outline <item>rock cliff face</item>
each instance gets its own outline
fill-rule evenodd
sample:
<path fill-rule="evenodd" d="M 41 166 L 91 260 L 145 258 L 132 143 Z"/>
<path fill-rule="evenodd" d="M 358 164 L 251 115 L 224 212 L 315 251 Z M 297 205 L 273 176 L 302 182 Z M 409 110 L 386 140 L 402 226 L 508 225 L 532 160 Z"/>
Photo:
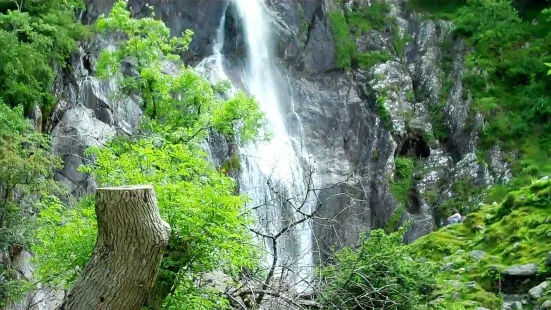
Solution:
<path fill-rule="evenodd" d="M 281 69 L 288 78 L 294 106 L 285 107 L 289 115 L 287 121 L 290 132 L 302 125 L 302 141 L 316 158 L 321 186 L 320 200 L 325 202 L 320 209 L 320 218 L 331 218 L 331 221 L 318 220 L 315 229 L 321 259 L 332 245 L 356 245 L 359 232 L 386 225 L 395 212 L 401 212 L 400 203 L 389 190 L 395 177 L 395 158 L 405 156 L 415 158 L 414 183 L 408 194 L 409 199 L 401 221 L 412 220 L 405 242 L 410 242 L 431 231 L 442 222 L 442 214 L 436 210 L 450 208 L 460 197 L 458 183 L 470 187 L 485 187 L 497 182 L 506 182 L 511 174 L 500 150 L 496 148 L 489 164 L 476 156 L 477 134 L 484 124 L 481 115 L 469 115 L 471 101 L 469 93 L 462 81 L 465 45 L 451 36 L 452 24 L 424 19 L 422 15 L 406 10 L 406 2 L 401 0 L 387 1 L 390 6 L 386 27 L 358 37 L 355 42 L 357 51 L 388 52 L 392 57 L 368 68 L 345 71 L 337 68 L 336 49 L 329 12 L 335 9 L 335 2 L 321 1 L 271 1 L 270 6 L 278 39 L 276 51 Z M 344 9 L 354 10 L 369 5 L 369 1 L 349 1 Z M 409 37 L 401 55 L 395 47 L 401 37 Z M 446 139 L 434 138 L 437 125 L 448 134 Z M 386 98 L 382 110 L 376 100 L 382 93 Z M 440 109 L 440 119 L 436 120 L 431 110 Z M 385 124 L 385 110 L 391 122 Z M 397 24 L 397 32 L 390 27 L 391 23 Z M 476 205 L 475 196 L 470 205 Z M 292 112 L 301 116 L 299 121 Z"/>
<path fill-rule="evenodd" d="M 392 57 L 369 68 L 344 70 L 338 68 L 335 41 L 330 15 L 337 5 L 328 0 L 304 0 L 284 1 L 265 1 L 272 17 L 276 58 L 285 84 L 289 91 L 288 105 L 281 107 L 286 113 L 288 130 L 313 154 L 321 187 L 319 217 L 333 220 L 316 220 L 315 232 L 320 258 L 324 258 L 330 246 L 356 245 L 358 234 L 371 228 L 384 227 L 396 212 L 401 221 L 413 220 L 405 241 L 409 242 L 431 231 L 441 223 L 443 214 L 436 210 L 447 210 L 458 199 L 460 186 L 487 186 L 497 182 L 506 182 L 511 175 L 500 149 L 493 149 L 488 164 L 476 155 L 477 134 L 485 122 L 480 115 L 470 115 L 470 96 L 461 79 L 463 67 L 465 45 L 450 34 L 453 25 L 424 19 L 421 15 L 407 10 L 403 0 L 389 0 L 388 26 L 358 37 L 355 42 L 357 50 L 388 52 Z M 64 73 L 57 86 L 60 103 L 52 123 L 55 152 L 63 156 L 66 166 L 56 177 L 65 183 L 78 195 L 93 188 L 93 180 L 76 172 L 84 147 L 104 142 L 115 134 L 130 134 L 135 130 L 140 114 L 139 99 L 114 100 L 113 95 L 114 83 L 100 81 L 94 75 L 95 60 L 100 50 L 111 43 L 97 38 L 93 43 L 83 46 L 74 58 L 71 72 Z M 153 10 L 177 34 L 187 28 L 196 32 L 190 50 L 183 55 L 185 60 L 192 64 L 211 54 L 220 20 L 226 14 L 225 34 L 227 43 L 224 49 L 228 70 L 239 87 L 239 68 L 244 54 L 243 35 L 238 19 L 227 1 L 186 1 L 185 5 L 174 1 L 149 1 L 133 0 L 128 4 L 134 14 L 142 16 Z M 409 199 L 406 207 L 390 191 L 395 178 L 395 160 L 397 156 L 414 158 L 416 162 L 413 186 L 407 189 Z M 82 15 L 84 21 L 90 22 L 109 9 L 113 2 L 89 0 L 87 12 Z M 344 8 L 350 10 L 369 5 L 369 1 L 350 1 Z M 400 54 L 395 47 L 397 41 L 407 33 L 409 38 Z M 446 131 L 446 139 L 435 138 L 435 130 Z M 432 110 L 440 111 L 440 118 L 436 121 Z M 383 93 L 386 99 L 382 104 L 377 100 Z M 390 27 L 390 22 L 396 23 L 398 31 Z"/>

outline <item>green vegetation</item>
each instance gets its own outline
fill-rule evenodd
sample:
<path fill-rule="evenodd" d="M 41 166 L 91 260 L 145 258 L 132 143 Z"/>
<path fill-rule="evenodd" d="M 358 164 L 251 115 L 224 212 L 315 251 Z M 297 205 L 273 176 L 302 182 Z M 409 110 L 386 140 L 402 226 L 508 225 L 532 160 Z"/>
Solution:
<path fill-rule="evenodd" d="M 75 12 L 84 6 L 81 0 L 50 0 L 48 1 L 0 1 L 0 41 L 2 45 L 0 52 L 0 198 L 0 253 L 11 253 L 15 260 L 23 250 L 28 250 L 35 237 L 33 230 L 34 224 L 31 216 L 37 212 L 40 204 L 50 200 L 53 195 L 61 195 L 65 192 L 52 179 L 54 171 L 61 167 L 61 159 L 50 154 L 50 140 L 48 136 L 38 133 L 30 122 L 24 118 L 24 113 L 39 107 L 47 117 L 56 100 L 51 92 L 57 69 L 65 68 L 65 60 L 77 46 L 77 40 L 86 34 L 86 28 L 75 21 Z M 0 268 L 0 306 L 17 299 L 31 286 L 28 282 L 14 280 L 16 271 L 5 259 Z"/>
<path fill-rule="evenodd" d="M 37 211 L 37 203 L 48 199 L 51 195 L 62 194 L 63 190 L 52 180 L 54 170 L 61 167 L 61 159 L 49 153 L 50 141 L 48 137 L 35 131 L 30 122 L 24 118 L 22 106 L 11 109 L 0 100 L 0 252 L 20 253 L 23 249 L 27 249 L 34 238 L 32 220 L 29 216 Z M 9 264 L 0 264 L 0 277 L 7 279 L 0 283 L 0 307 L 8 298 L 12 300 L 18 298 L 25 284 L 14 280 L 10 275 L 15 272 Z"/>
<path fill-rule="evenodd" d="M 413 180 L 414 162 L 412 158 L 404 157 L 396 157 L 395 162 L 396 169 L 395 178 L 390 185 L 390 190 L 394 197 L 400 204 L 396 210 L 394 211 L 385 228 L 386 231 L 393 232 L 396 228 L 402 217 L 404 211 L 408 205 L 409 195 L 413 185 Z"/>
<path fill-rule="evenodd" d="M 350 68 L 352 63 L 352 59 L 356 49 L 355 44 L 350 37 L 350 31 L 345 17 L 342 11 L 334 11 L 329 13 L 333 35 L 335 39 L 336 54 L 337 60 L 337 66 L 341 68 Z"/>
<path fill-rule="evenodd" d="M 321 295 L 321 302 L 325 309 L 359 309 L 363 308 L 376 309 L 427 309 L 426 302 L 426 296 L 432 290 L 436 270 L 434 264 L 421 261 L 415 257 L 408 254 L 408 249 L 402 242 L 404 229 L 387 235 L 383 230 L 372 230 L 369 235 L 362 236 L 360 246 L 356 251 L 346 248 L 336 253 L 333 259 L 333 264 L 321 269 L 321 275 L 324 285 Z"/>
<path fill-rule="evenodd" d="M 404 157 L 395 157 L 396 175 L 395 179 L 391 185 L 391 191 L 398 202 L 399 201 L 402 205 L 406 205 L 409 200 L 408 194 L 410 190 L 413 183 L 413 178 L 414 162 L 412 158 Z"/>
<path fill-rule="evenodd" d="M 551 226 L 551 180 L 540 180 L 511 193 L 499 204 L 485 205 L 475 212 L 468 214 L 463 223 L 445 227 L 421 238 L 407 246 L 402 245 L 402 235 L 404 228 L 387 236 L 382 230 L 371 231 L 370 238 L 362 237 L 360 247 L 355 250 L 347 248 L 336 253 L 331 264 L 321 270 L 323 287 L 321 298 L 323 305 L 330 309 L 350 309 L 359 304 L 376 308 L 385 308 L 381 301 L 394 302 L 396 306 L 387 306 L 393 309 L 472 309 L 479 307 L 497 309 L 501 307 L 502 271 L 514 265 L 534 263 L 539 266 L 538 277 L 529 283 L 525 283 L 523 289 L 529 289 L 551 274 L 546 262 L 549 247 Z M 400 159 L 400 174 L 404 177 L 412 168 L 412 164 Z M 380 298 L 378 287 L 388 283 L 388 290 L 384 290 L 386 299 Z M 408 297 L 412 304 L 402 304 L 403 300 L 395 297 L 395 293 Z"/>
<path fill-rule="evenodd" d="M 466 177 L 454 181 L 451 186 L 451 191 L 453 192 L 453 196 L 449 198 L 436 209 L 436 219 L 445 219 L 452 214 L 452 209 L 457 209 L 462 214 L 467 214 L 473 208 L 472 203 L 482 191 L 482 187 L 476 185 L 474 179 L 470 177 Z"/>
<path fill-rule="evenodd" d="M 549 274 L 549 270 L 544 267 L 550 238 L 548 233 L 551 229 L 551 208 L 551 181 L 536 181 L 531 185 L 510 193 L 499 205 L 484 205 L 479 211 L 467 215 L 464 223 L 445 227 L 422 238 L 410 245 L 410 253 L 424 256 L 433 262 L 452 263 L 450 269 L 437 274 L 438 289 L 433 292 L 432 298 L 443 297 L 441 301 L 444 307 L 448 303 L 462 304 L 465 308 L 481 306 L 496 310 L 500 305 L 498 280 L 500 272 L 510 265 L 534 263 L 539 265 L 542 276 Z M 480 250 L 486 253 L 481 259 L 476 259 L 471 256 L 472 250 Z M 476 281 L 476 285 L 470 288 L 463 285 L 471 281 Z M 458 292 L 458 300 L 451 301 L 452 292 Z M 454 281 L 459 281 L 459 287 L 453 287 Z"/>
<path fill-rule="evenodd" d="M 371 52 L 360 53 L 356 56 L 356 60 L 358 64 L 361 68 L 370 68 L 376 64 L 388 61 L 392 59 L 392 57 L 390 53 L 383 51 L 369 51 Z"/>
<path fill-rule="evenodd" d="M 86 154 L 94 160 L 81 168 L 80 172 L 91 173 L 100 186 L 112 186 L 142 184 L 152 184 L 155 188 L 158 205 L 163 219 L 171 225 L 172 229 L 168 250 L 163 258 L 159 275 L 146 306 L 150 309 L 228 309 L 228 302 L 221 293 L 203 285 L 197 285 L 208 271 L 218 270 L 236 278 L 245 270 L 252 270 L 256 266 L 257 258 L 256 248 L 247 229 L 251 219 L 244 209 L 246 198 L 235 194 L 235 181 L 213 167 L 199 145 L 211 128 L 238 142 L 246 142 L 256 138 L 263 123 L 263 116 L 255 100 L 241 93 L 227 100 L 220 99 L 216 94 L 225 91 L 224 84 L 212 85 L 190 68 L 182 65 L 177 73 L 169 75 L 162 71 L 163 61 L 179 62 L 178 53 L 187 49 L 192 34 L 188 31 L 183 37 L 171 38 L 168 28 L 160 21 L 150 18 L 132 19 L 124 1 L 119 0 L 108 17 L 101 16 L 96 25 L 100 32 L 119 32 L 127 36 L 114 50 L 103 50 L 96 68 L 102 78 L 117 78 L 121 81 L 118 95 L 136 94 L 142 97 L 145 114 L 138 133 L 128 138 L 118 138 L 100 147 L 88 149 Z M 35 233 L 38 239 L 33 248 L 37 269 L 36 276 L 43 285 L 68 288 L 79 275 L 87 261 L 93 248 L 97 231 L 93 206 L 93 197 L 84 197 L 76 207 L 69 208 L 53 196 L 43 202 Z M 123 59 L 135 59 L 137 76 L 123 76 L 121 66 Z M 235 164 L 230 160 L 227 169 Z"/>
<path fill-rule="evenodd" d="M 29 110 L 35 104 L 39 106 L 46 115 L 56 102 L 51 90 L 56 73 L 53 63 L 58 67 L 64 67 L 66 59 L 77 46 L 77 40 L 86 34 L 86 28 L 75 21 L 75 14 L 78 9 L 83 8 L 82 0 L 50 0 L 46 1 L 0 1 L 0 41 L 2 45 L 0 52 L 0 97 L 10 106 L 22 106 Z"/>
<path fill-rule="evenodd" d="M 349 69 L 358 67 L 363 68 L 369 68 L 378 63 L 390 60 L 392 55 L 385 51 L 369 51 L 361 53 L 357 51 L 356 39 L 372 30 L 384 31 L 385 26 L 395 27 L 393 20 L 389 20 L 387 16 L 390 11 L 390 6 L 382 0 L 370 1 L 371 5 L 361 4 L 353 2 L 353 8 L 350 10 L 344 8 L 344 3 L 338 2 L 334 5 L 338 7 L 333 11 L 329 13 L 333 35 L 335 39 L 337 66 L 344 69 Z M 399 47 L 403 47 L 404 43 L 400 43 Z"/>
<path fill-rule="evenodd" d="M 381 120 L 386 128 L 390 130 L 392 129 L 392 120 L 390 115 L 388 111 L 387 110 L 386 105 L 387 97 L 384 95 L 378 95 L 376 101 L 375 100 L 377 110 Z"/>

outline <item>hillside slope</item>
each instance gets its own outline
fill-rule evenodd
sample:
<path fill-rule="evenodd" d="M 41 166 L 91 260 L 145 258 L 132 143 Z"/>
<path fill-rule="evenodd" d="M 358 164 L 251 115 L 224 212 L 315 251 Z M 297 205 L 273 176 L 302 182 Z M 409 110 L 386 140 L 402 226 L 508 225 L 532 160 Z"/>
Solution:
<path fill-rule="evenodd" d="M 520 189 L 509 193 L 501 203 L 481 206 L 479 210 L 468 215 L 463 223 L 445 227 L 419 239 L 409 246 L 411 251 L 441 265 L 441 271 L 438 275 L 438 288 L 433 294 L 433 304 L 449 309 L 450 305 L 459 309 L 472 309 L 476 306 L 492 309 L 498 309 L 504 300 L 503 309 L 516 309 L 514 303 L 521 302 L 525 309 L 546 309 L 539 306 L 551 299 L 551 292 L 544 281 L 551 271 L 551 185 L 551 180 L 542 179 Z M 541 289 L 534 289 L 538 284 Z"/>

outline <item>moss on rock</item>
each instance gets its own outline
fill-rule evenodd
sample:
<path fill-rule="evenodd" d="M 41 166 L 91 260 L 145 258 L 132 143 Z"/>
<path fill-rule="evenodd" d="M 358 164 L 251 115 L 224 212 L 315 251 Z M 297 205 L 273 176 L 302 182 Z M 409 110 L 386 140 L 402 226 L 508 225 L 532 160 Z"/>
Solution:
<path fill-rule="evenodd" d="M 419 239 L 409 246 L 411 252 L 442 265 L 441 271 L 438 275 L 438 288 L 432 296 L 436 308 L 453 309 L 448 307 L 453 303 L 455 307 L 463 306 L 466 310 L 480 306 L 496 310 L 501 303 L 500 295 L 503 283 L 502 271 L 511 266 L 533 263 L 539 265 L 538 280 L 550 273 L 545 263 L 551 241 L 551 180 L 541 180 L 508 194 L 500 204 L 483 206 L 479 211 L 468 215 L 463 223 L 445 227 Z M 473 250 L 480 254 L 482 250 L 485 255 L 474 255 Z M 518 290 L 524 290 L 527 286 L 522 286 Z"/>

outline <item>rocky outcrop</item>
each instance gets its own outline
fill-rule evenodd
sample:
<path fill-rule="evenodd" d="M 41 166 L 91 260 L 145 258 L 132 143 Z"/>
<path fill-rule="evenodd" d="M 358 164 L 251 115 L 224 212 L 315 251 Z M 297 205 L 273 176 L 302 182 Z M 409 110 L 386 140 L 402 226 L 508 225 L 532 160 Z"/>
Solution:
<path fill-rule="evenodd" d="M 55 179 L 67 185 L 74 196 L 80 196 L 94 189 L 95 183 L 90 177 L 77 171 L 78 167 L 87 161 L 84 155 L 84 150 L 89 147 L 101 145 L 113 138 L 117 134 L 131 135 L 137 128 L 141 113 L 139 105 L 139 99 L 117 97 L 116 90 L 116 82 L 112 80 L 107 81 L 101 80 L 94 76 L 94 69 L 97 57 L 101 49 L 110 45 L 110 42 L 98 38 L 92 43 L 83 47 L 73 56 L 70 71 L 60 75 L 56 85 L 56 92 L 59 102 L 50 122 L 51 126 L 52 144 L 53 152 L 64 159 L 64 168 L 56 173 Z"/>
<path fill-rule="evenodd" d="M 405 238 L 405 242 L 410 242 L 444 224 L 440 214 L 436 211 L 448 201 L 466 201 L 456 207 L 466 212 L 477 205 L 477 197 L 462 197 L 454 191 L 456 182 L 466 182 L 469 186 L 483 188 L 497 182 L 507 182 L 510 178 L 510 170 L 501 151 L 496 149 L 488 164 L 476 157 L 477 134 L 484 120 L 478 115 L 470 115 L 470 96 L 462 81 L 465 45 L 451 36 L 453 25 L 446 21 L 435 22 L 404 9 L 404 1 L 392 0 L 388 20 L 396 22 L 400 36 L 410 35 L 402 56 L 392 50 L 397 33 L 373 30 L 357 39 L 356 44 L 359 51 L 392 51 L 392 59 L 375 65 L 367 70 L 357 69 L 347 72 L 337 69 L 333 34 L 328 12 L 336 7 L 330 1 L 273 1 L 270 7 L 275 23 L 277 55 L 284 75 L 289 79 L 288 84 L 294 106 L 286 107 L 288 112 L 287 125 L 291 132 L 298 132 L 295 128 L 302 127 L 300 138 L 311 154 L 316 154 L 317 174 L 324 189 L 319 195 L 326 201 L 320 209 L 320 218 L 332 218 L 331 224 L 320 219 L 315 228 L 320 254 L 335 245 L 355 245 L 359 233 L 370 228 L 383 227 L 401 204 L 389 193 L 394 173 L 394 157 L 399 156 L 410 156 L 418 159 L 414 186 L 401 221 L 411 220 L 412 224 Z M 386 97 L 384 108 L 390 117 L 391 127 L 387 127 L 375 100 L 383 91 Z M 435 130 L 446 130 L 447 139 L 435 137 Z M 437 121 L 431 113 L 438 107 L 441 119 Z M 367 1 L 354 1 L 360 5 L 369 5 Z"/>

